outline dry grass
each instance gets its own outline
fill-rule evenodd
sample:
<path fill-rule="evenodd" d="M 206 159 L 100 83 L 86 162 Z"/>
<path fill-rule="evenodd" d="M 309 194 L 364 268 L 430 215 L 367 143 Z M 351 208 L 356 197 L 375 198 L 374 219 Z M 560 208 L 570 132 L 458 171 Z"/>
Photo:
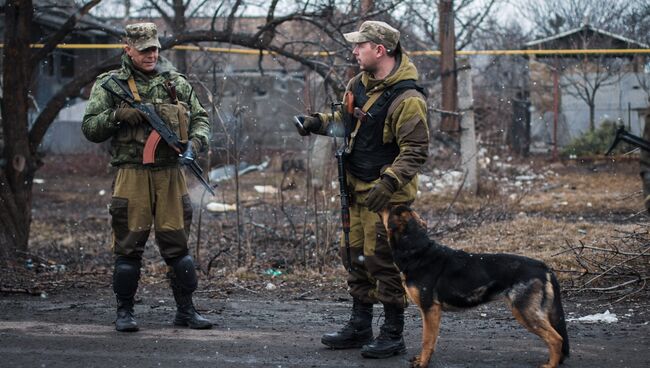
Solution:
<path fill-rule="evenodd" d="M 621 232 L 632 232 L 642 230 L 642 225 L 634 224 L 624 224 L 596 223 L 581 221 L 572 223 L 559 220 L 540 217 L 532 217 L 522 214 L 513 219 L 496 223 L 489 223 L 479 227 L 469 229 L 458 236 L 453 236 L 440 240 L 450 247 L 478 253 L 493 252 L 513 253 L 543 260 L 556 270 L 578 272 L 582 269 L 576 262 L 572 253 L 562 251 L 567 248 L 567 243 L 574 244 L 582 243 L 586 245 L 603 247 L 607 242 L 619 242 L 619 236 Z M 562 273 L 561 278 L 571 276 L 567 273 Z"/>
<path fill-rule="evenodd" d="M 432 226 L 437 223 L 444 231 L 439 232 L 436 240 L 446 245 L 472 252 L 502 252 L 519 254 L 543 260 L 559 272 L 559 277 L 566 282 L 584 270 L 571 252 L 564 252 L 569 244 L 581 244 L 598 247 L 626 247 L 620 234 L 647 231 L 648 218 L 643 211 L 637 163 L 594 163 L 583 165 L 527 161 L 524 167 L 536 176 L 535 180 L 515 185 L 517 175 L 522 175 L 522 170 L 507 172 L 483 172 L 479 196 L 462 194 L 456 198 L 456 187 L 438 195 L 422 190 L 414 206 Z M 209 259 L 218 255 L 211 273 L 211 281 L 231 282 L 236 274 L 240 280 L 251 278 L 251 284 L 264 285 L 264 270 L 277 263 L 285 266 L 285 274 L 276 281 L 286 284 L 298 284 L 303 278 L 321 285 L 330 284 L 342 286 L 345 276 L 337 256 L 337 238 L 340 230 L 338 189 L 327 185 L 324 190 L 316 191 L 318 199 L 318 218 L 316 222 L 312 190 L 307 189 L 305 172 L 293 173 L 287 177 L 276 167 L 240 177 L 240 194 L 243 206 L 241 217 L 244 260 L 237 266 L 236 220 L 234 211 L 218 215 L 202 214 L 201 260 L 204 271 Z M 110 262 L 110 225 L 106 206 L 110 198 L 111 175 L 103 171 L 93 174 L 81 171 L 71 158 L 53 158 L 40 173 L 46 184 L 35 187 L 34 212 L 29 251 L 56 263 L 62 263 L 75 270 L 103 270 Z M 221 182 L 215 200 L 231 204 L 235 201 L 234 182 Z M 295 184 L 280 194 L 261 194 L 254 191 L 253 185 L 287 186 L 290 181 Z M 161 262 L 155 246 L 151 243 L 145 255 L 153 265 Z M 198 225 L 195 220 L 189 245 L 194 249 Z M 61 163 L 71 161 L 69 169 L 59 169 Z M 101 188 L 109 192 L 102 197 L 97 193 Z M 202 190 L 193 182 L 197 194 Z"/>

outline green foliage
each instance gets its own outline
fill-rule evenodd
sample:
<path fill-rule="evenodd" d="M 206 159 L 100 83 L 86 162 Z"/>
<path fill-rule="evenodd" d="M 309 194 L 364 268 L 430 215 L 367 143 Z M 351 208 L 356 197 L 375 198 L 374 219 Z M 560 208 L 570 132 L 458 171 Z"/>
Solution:
<path fill-rule="evenodd" d="M 615 122 L 611 121 L 604 121 L 598 128 L 593 131 L 589 131 L 572 141 L 562 149 L 560 153 L 562 157 L 567 158 L 574 155 L 578 157 L 583 156 L 591 156 L 604 155 L 607 151 L 614 140 L 616 132 L 617 126 Z M 612 154 L 617 154 L 627 152 L 633 149 L 626 143 L 621 141 L 614 150 Z"/>

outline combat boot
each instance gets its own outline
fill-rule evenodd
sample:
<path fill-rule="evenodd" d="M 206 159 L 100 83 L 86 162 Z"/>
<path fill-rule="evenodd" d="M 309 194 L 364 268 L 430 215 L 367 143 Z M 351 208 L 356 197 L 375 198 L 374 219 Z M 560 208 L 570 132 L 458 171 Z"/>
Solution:
<path fill-rule="evenodd" d="M 177 311 L 174 320 L 174 325 L 181 326 L 187 326 L 193 329 L 210 329 L 213 325 L 212 323 L 197 312 L 193 304 L 192 298 L 192 294 L 185 294 L 179 293 L 174 289 L 174 297 L 177 304 Z"/>
<path fill-rule="evenodd" d="M 344 349 L 359 348 L 372 341 L 373 336 L 372 329 L 372 322 L 373 304 L 369 303 L 364 303 L 355 298 L 353 301 L 352 313 L 349 321 L 343 327 L 340 331 L 323 335 L 321 341 L 323 344 L 333 349 Z"/>
<path fill-rule="evenodd" d="M 197 312 L 192 301 L 192 295 L 198 284 L 198 281 L 194 264 L 192 259 L 188 254 L 177 258 L 168 260 L 170 268 L 168 275 L 174 298 L 177 305 L 177 311 L 174 320 L 174 325 L 181 326 L 188 326 L 193 329 L 207 329 L 211 328 L 213 324 Z"/>
<path fill-rule="evenodd" d="M 133 299 L 127 300 L 121 300 L 118 296 L 117 301 L 117 317 L 115 321 L 115 327 L 117 331 L 122 332 L 134 332 L 139 330 L 137 323 L 134 316 L 134 303 Z"/>
<path fill-rule="evenodd" d="M 376 358 L 380 359 L 406 353 L 406 347 L 403 339 L 404 315 L 404 307 L 392 304 L 384 304 L 385 318 L 384 324 L 380 328 L 380 333 L 372 342 L 362 347 L 361 351 L 361 355 L 366 358 Z"/>
<path fill-rule="evenodd" d="M 120 256 L 116 258 L 113 274 L 113 289 L 116 296 L 117 304 L 117 316 L 115 322 L 115 327 L 117 331 L 124 332 L 131 332 L 138 331 L 138 326 L 134 316 L 134 298 L 137 290 L 140 274 L 141 261 L 138 259 Z"/>

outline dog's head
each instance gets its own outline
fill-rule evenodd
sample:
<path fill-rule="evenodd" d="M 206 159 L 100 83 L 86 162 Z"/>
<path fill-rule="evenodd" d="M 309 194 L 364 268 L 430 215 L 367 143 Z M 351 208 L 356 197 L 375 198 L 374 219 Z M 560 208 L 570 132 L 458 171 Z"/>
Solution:
<path fill-rule="evenodd" d="M 407 234 L 424 231 L 426 234 L 426 223 L 417 213 L 407 206 L 403 205 L 394 206 L 390 211 L 385 210 L 380 213 L 384 225 L 387 231 L 388 238 L 392 246 Z"/>

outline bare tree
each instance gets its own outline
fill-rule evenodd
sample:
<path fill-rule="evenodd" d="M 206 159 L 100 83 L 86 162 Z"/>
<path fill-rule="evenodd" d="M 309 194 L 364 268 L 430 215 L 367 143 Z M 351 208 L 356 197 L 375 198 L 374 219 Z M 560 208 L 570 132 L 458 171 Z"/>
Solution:
<path fill-rule="evenodd" d="M 650 6 L 647 1 L 637 0 L 614 2 L 606 0 L 548 0 L 543 2 L 521 2 L 518 9 L 520 16 L 533 24 L 532 31 L 538 37 L 552 36 L 570 30 L 582 28 L 571 41 L 570 49 L 612 48 L 611 38 L 603 37 L 600 30 L 622 35 L 631 38 L 628 42 L 638 40 L 647 41 L 647 32 L 650 28 Z M 625 65 L 631 65 L 620 58 L 602 55 L 593 56 L 587 55 L 579 58 L 558 58 L 551 63 L 562 73 L 562 88 L 569 94 L 584 101 L 589 106 L 589 125 L 591 130 L 595 130 L 595 99 L 600 88 L 619 82 L 622 73 L 632 71 Z M 597 29 L 595 32 L 588 32 Z"/>
<path fill-rule="evenodd" d="M 485 23 L 490 17 L 500 4 L 504 4 L 505 0 L 490 0 L 486 1 L 470 0 L 459 0 L 454 3 L 453 13 L 455 14 L 456 34 L 456 49 L 461 50 L 466 48 L 474 42 L 474 37 L 478 34 Z M 405 29 L 411 29 L 425 36 L 411 41 L 421 42 L 420 47 L 425 48 L 437 49 L 439 40 L 438 31 L 438 25 L 439 15 L 436 7 L 432 1 L 428 0 L 414 0 L 407 1 L 402 4 L 405 14 L 401 19 L 399 26 Z"/>
<path fill-rule="evenodd" d="M 632 9 L 626 17 L 625 23 L 627 26 L 626 33 L 633 39 L 650 46 L 650 3 L 640 0 L 635 0 L 633 3 Z M 640 56 L 637 58 L 641 61 L 638 66 L 640 70 L 636 70 L 637 81 L 648 97 L 648 102 L 650 102 L 650 61 L 648 56 Z"/>
<path fill-rule="evenodd" d="M 622 28 L 624 16 L 631 10 L 631 1 L 592 0 L 548 0 L 544 1 L 522 1 L 518 6 L 518 14 L 532 24 L 532 29 L 537 37 L 542 37 L 555 35 L 561 32 L 580 27 L 586 24 L 615 31 Z"/>
<path fill-rule="evenodd" d="M 562 67 L 562 89 L 570 95 L 578 98 L 585 102 L 589 109 L 589 127 L 590 131 L 595 131 L 595 119 L 596 97 L 599 90 L 603 87 L 616 84 L 620 81 L 621 75 L 625 61 L 620 58 L 613 58 L 605 56 L 593 57 L 585 57 L 581 61 L 567 65 L 565 59 L 560 63 L 565 64 Z"/>
<path fill-rule="evenodd" d="M 80 18 L 101 0 L 91 0 L 77 10 L 57 32 L 47 36 L 42 42 L 45 47 L 38 49 L 30 49 L 34 5 L 31 0 L 11 0 L 5 2 L 4 11 L 4 44 L 2 118 L 2 126 L 5 143 L 1 157 L 3 163 L 0 168 L 0 255 L 4 258 L 13 257 L 17 250 L 27 250 L 31 217 L 32 187 L 34 175 L 40 164 L 38 148 L 51 121 L 45 122 L 45 116 L 50 116 L 52 110 L 47 107 L 42 111 L 33 126 L 29 129 L 28 118 L 30 87 L 34 81 L 36 67 L 74 28 Z M 88 83 L 92 78 L 86 80 L 78 80 L 63 88 L 69 96 L 74 96 L 82 86 Z M 62 102 L 56 95 L 52 104 L 60 103 L 63 107 Z M 76 91 L 70 85 L 77 85 Z M 99 72 L 94 70 L 95 76 Z"/>
<path fill-rule="evenodd" d="M 481 138 L 482 145 L 497 151 L 507 143 L 517 152 L 521 154 L 527 154 L 528 148 L 530 122 L 521 112 L 528 111 L 527 101 L 528 79 L 528 60 L 521 56 L 509 56 L 498 55 L 486 57 L 486 62 L 477 64 L 481 71 L 476 77 L 474 86 L 475 110 L 477 121 L 477 131 Z M 500 49 L 504 50 L 520 48 L 530 38 L 517 22 L 504 23 L 494 19 L 489 19 L 484 25 L 481 31 L 475 38 L 474 43 L 478 49 Z M 517 116 L 513 116 L 514 110 L 518 110 Z"/>

